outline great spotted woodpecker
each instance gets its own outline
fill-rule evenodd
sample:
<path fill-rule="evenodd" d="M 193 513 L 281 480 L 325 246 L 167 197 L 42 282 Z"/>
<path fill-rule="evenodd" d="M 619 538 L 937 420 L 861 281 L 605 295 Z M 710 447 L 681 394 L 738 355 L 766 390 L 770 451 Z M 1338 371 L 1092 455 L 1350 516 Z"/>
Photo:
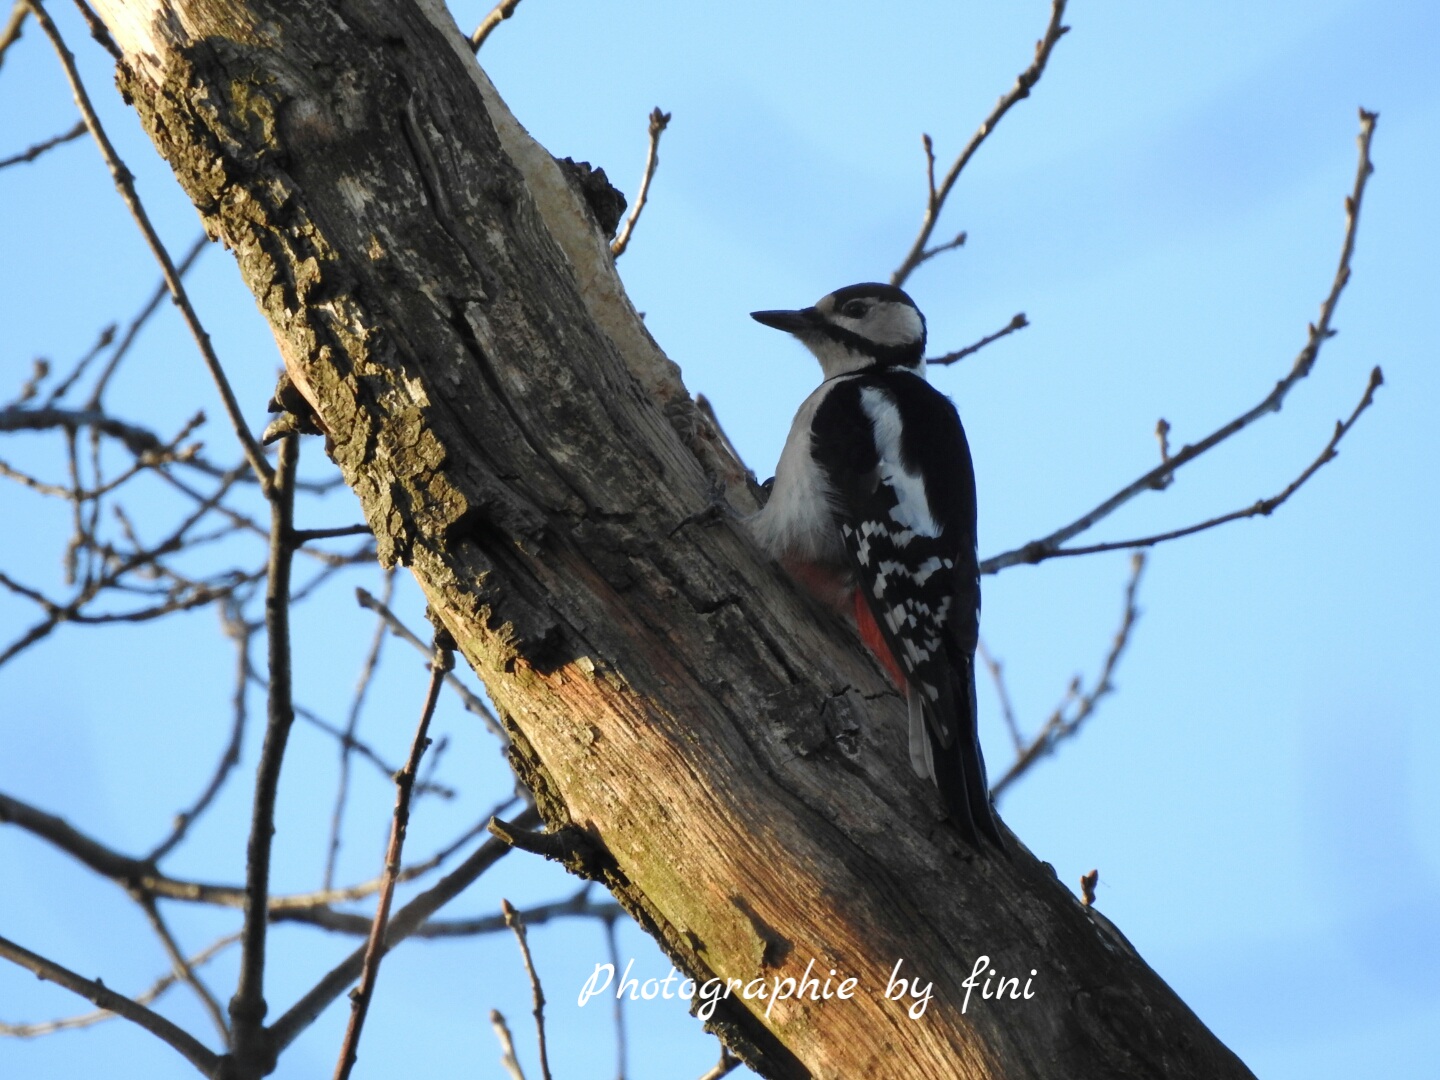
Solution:
<path fill-rule="evenodd" d="M 800 406 L 780 457 L 769 500 L 750 525 L 760 544 L 818 599 L 854 619 L 861 636 L 908 699 L 910 764 L 920 777 L 934 779 L 952 822 L 974 844 L 983 836 L 1004 848 L 990 800 L 977 730 L 974 662 L 980 609 L 974 472 L 967 441 L 955 406 L 925 379 L 926 321 L 909 296 L 896 286 L 868 283 L 842 288 L 802 310 L 753 312 L 753 319 L 796 336 L 819 359 L 824 381 Z"/>

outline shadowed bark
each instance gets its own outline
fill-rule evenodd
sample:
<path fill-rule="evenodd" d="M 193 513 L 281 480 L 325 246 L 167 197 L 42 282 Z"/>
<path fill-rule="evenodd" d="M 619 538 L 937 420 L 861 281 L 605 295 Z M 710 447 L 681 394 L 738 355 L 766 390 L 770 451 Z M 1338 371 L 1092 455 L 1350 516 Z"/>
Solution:
<path fill-rule="evenodd" d="M 770 984 L 812 972 L 859 980 L 853 1000 L 723 1001 L 712 1022 L 750 1065 L 769 1077 L 1245 1077 L 1250 1075 L 1125 943 L 1013 839 L 1010 859 L 978 854 L 952 832 L 931 789 L 909 774 L 902 703 L 846 630 L 810 606 L 756 551 L 733 516 L 703 514 L 718 483 L 739 512 L 753 507 L 743 479 L 623 294 L 605 238 L 565 171 L 521 130 L 476 65 L 464 37 L 437 3 L 412 0 L 101 0 L 96 5 L 123 53 L 120 83 L 213 234 L 230 247 L 273 330 L 289 375 L 327 433 L 327 446 L 360 500 L 383 562 L 406 565 L 494 698 L 514 742 L 513 760 L 576 871 L 601 879 L 687 974 Z M 898 960 L 901 976 L 933 984 L 934 998 L 918 1020 L 884 992 Z M 986 969 L 1030 984 L 1031 1000 L 984 1000 L 981 991 Z M 963 983 L 986 956 L 973 994 Z"/>

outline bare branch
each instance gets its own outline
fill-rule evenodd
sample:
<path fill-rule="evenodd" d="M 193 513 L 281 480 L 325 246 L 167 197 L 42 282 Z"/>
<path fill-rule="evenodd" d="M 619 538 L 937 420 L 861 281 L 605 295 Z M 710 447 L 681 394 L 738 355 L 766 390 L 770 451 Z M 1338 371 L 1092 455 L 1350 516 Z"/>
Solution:
<path fill-rule="evenodd" d="M 107 27 L 85 0 L 74 0 L 75 4 L 85 21 L 92 38 L 99 44 L 118 62 L 123 62 L 124 55 L 112 38 Z"/>
<path fill-rule="evenodd" d="M 113 343 L 118 326 L 113 322 L 103 328 L 91 348 L 77 363 L 70 374 L 53 389 L 46 400 L 46 405 L 52 405 L 63 396 L 93 360 L 102 351 Z"/>
<path fill-rule="evenodd" d="M 627 914 L 619 904 L 611 900 L 599 901 L 589 898 L 588 889 L 582 889 L 570 898 L 538 905 L 519 912 L 527 928 L 564 918 L 597 919 L 604 923 L 611 923 Z M 290 922 L 303 924 L 333 932 L 359 936 L 368 934 L 373 922 L 371 917 L 339 911 L 327 906 L 301 908 L 293 907 L 272 910 L 272 922 Z M 432 939 L 477 936 L 498 932 L 509 928 L 502 913 L 484 916 L 428 921 L 416 930 L 412 936 L 424 939 Z"/>
<path fill-rule="evenodd" d="M 367 536 L 373 535 L 369 525 L 361 524 L 347 526 L 317 529 L 296 530 L 293 535 L 294 542 L 299 545 L 318 540 L 362 535 Z"/>
<path fill-rule="evenodd" d="M 1017 754 L 1023 749 L 1023 739 L 1019 730 L 1015 714 L 1004 677 L 1002 664 L 992 656 L 982 638 L 977 644 L 977 653 L 989 672 L 994 683 L 1001 707 L 1002 717 L 1011 736 Z"/>
<path fill-rule="evenodd" d="M 501 0 L 485 17 L 472 34 L 469 40 L 473 52 L 477 53 L 494 30 L 502 21 L 510 18 L 521 0 Z"/>
<path fill-rule="evenodd" d="M 5 476 L 40 494 L 63 499 L 78 504 L 96 500 L 114 491 L 144 471 L 157 469 L 161 465 L 183 462 L 194 447 L 183 449 L 178 445 L 191 435 L 205 420 L 204 413 L 196 413 L 175 437 L 157 449 L 138 455 L 133 465 L 117 475 L 93 488 L 86 489 L 80 483 L 73 447 L 73 430 L 66 429 L 72 441 L 72 451 L 70 455 L 71 483 L 68 487 L 46 483 L 0 461 L 0 474 Z M 82 528 L 76 531 L 82 535 L 93 531 Z"/>
<path fill-rule="evenodd" d="M 927 133 L 922 133 L 922 145 L 926 159 L 927 199 L 927 206 L 934 206 L 938 201 L 938 196 L 935 179 L 935 166 L 936 162 L 932 137 Z"/>
<path fill-rule="evenodd" d="M 524 965 L 532 988 L 533 1010 L 537 1031 L 538 1052 L 542 1080 L 552 1080 L 548 1062 L 548 1054 L 544 1020 L 544 1007 L 546 1003 L 542 986 L 534 965 L 528 945 L 524 923 L 516 909 L 506 900 L 502 900 L 502 911 L 508 925 L 514 932 L 520 948 Z"/>
<path fill-rule="evenodd" d="M 13 824 L 48 842 L 97 873 L 121 885 L 158 898 L 243 909 L 246 890 L 237 886 L 212 884 L 174 878 L 157 872 L 150 861 L 126 856 L 74 828 L 62 819 L 0 792 L 0 824 Z M 268 897 L 269 920 L 282 921 L 284 913 L 359 900 L 377 893 L 381 885 L 380 877 L 356 885 L 304 893 Z M 425 860 L 402 870 L 399 880 L 408 881 L 430 872 L 454 855 L 469 840 L 486 830 L 490 817 L 514 803 L 513 797 L 492 810 L 480 823 L 470 828 L 458 839 Z"/>
<path fill-rule="evenodd" d="M 189 1061 L 205 1076 L 212 1075 L 220 1059 L 191 1035 L 164 1017 L 133 1000 L 111 990 L 98 980 L 87 979 L 60 965 L 28 950 L 4 937 L 0 937 L 0 956 L 32 972 L 40 979 L 51 982 L 86 998 L 95 1004 L 139 1025 L 172 1047 Z"/>
<path fill-rule="evenodd" d="M 616 1034 L 617 1080 L 626 1080 L 628 1051 L 623 994 L 617 993 L 615 997 L 613 1015 Z M 616 922 L 623 910 L 613 902 L 605 906 L 615 908 L 617 913 L 604 918 L 603 923 L 606 939 L 608 961 L 614 971 L 621 971 L 616 928 Z M 588 902 L 589 882 L 585 888 L 576 897 Z M 524 919 L 528 925 L 536 925 L 533 917 L 527 913 Z"/>
<path fill-rule="evenodd" d="M 25 0 L 16 0 L 6 24 L 0 31 L 0 65 L 2 65 L 9 48 L 22 37 L 24 21 L 30 13 Z"/>
<path fill-rule="evenodd" d="M 8 158 L 0 159 L 0 169 L 18 164 L 32 162 L 50 150 L 54 148 L 74 140 L 86 134 L 85 122 L 79 121 L 68 131 L 33 145 L 25 151 Z"/>
<path fill-rule="evenodd" d="M 1337 421 L 1331 437 L 1319 455 L 1282 491 L 1271 497 L 1259 499 L 1249 506 L 1213 517 L 1205 521 L 1170 531 L 1132 539 L 1059 550 L 1054 553 L 1055 557 L 1078 556 L 1125 549 L 1150 547 L 1191 535 L 1235 521 L 1256 516 L 1267 516 L 1285 502 L 1322 467 L 1337 456 L 1339 442 L 1372 403 L 1375 390 L 1384 383 L 1380 367 L 1375 367 L 1372 371 L 1362 398 L 1346 421 Z"/>
<path fill-rule="evenodd" d="M 657 107 L 650 113 L 648 128 L 648 150 L 642 180 L 634 203 L 619 234 L 611 244 L 612 257 L 618 258 L 625 252 L 636 224 L 647 201 L 649 188 L 658 165 L 658 147 L 661 135 L 668 126 L 672 115 Z"/>
<path fill-rule="evenodd" d="M 349 786 L 351 753 L 362 707 L 371 681 L 379 661 L 384 642 L 386 626 L 383 619 L 377 619 L 377 624 L 364 660 L 340 743 L 340 764 L 336 795 L 331 817 L 331 828 L 322 883 L 325 889 L 333 887 L 334 871 L 341 842 L 340 835 Z M 393 594 L 394 572 L 392 568 L 385 573 L 383 604 L 388 605 Z"/>
<path fill-rule="evenodd" d="M 408 825 L 410 800 L 422 755 L 429 743 L 428 730 L 438 699 L 444 674 L 453 666 L 453 644 L 447 632 L 437 632 L 431 674 L 421 715 L 411 746 L 407 763 L 395 778 L 397 792 L 379 899 L 364 955 L 360 984 L 351 996 L 352 1009 L 335 1071 L 335 1080 L 347 1080 L 358 1057 L 358 1045 L 385 949 L 384 940 L 396 883 L 400 871 L 403 846 Z"/>
<path fill-rule="evenodd" d="M 60 624 L 66 622 L 91 622 L 142 621 L 176 610 L 181 610 L 217 598 L 218 592 L 177 598 L 148 609 L 105 615 L 87 615 L 80 610 L 103 590 L 114 586 L 126 575 L 153 564 L 162 556 L 181 549 L 191 529 L 220 502 L 238 474 L 231 474 L 176 530 L 153 548 L 142 548 L 123 558 L 116 557 L 102 577 L 86 584 L 68 603 L 61 605 L 19 584 L 0 573 L 0 583 L 43 607 L 47 613 L 46 618 L 32 627 L 0 652 L 0 666 L 48 635 Z"/>
<path fill-rule="evenodd" d="M 61 1031 L 87 1027 L 116 1018 L 118 1014 L 108 1009 L 101 1009 L 87 1013 L 44 1022 L 21 1024 L 0 1022 L 0 1037 L 34 1038 Z M 201 967 L 225 949 L 239 941 L 239 933 L 223 936 L 185 961 L 192 970 Z M 161 977 L 148 988 L 130 999 L 138 1004 L 147 1005 L 159 998 L 180 981 L 173 971 Z"/>
<path fill-rule="evenodd" d="M 241 747 L 248 716 L 246 692 L 250 642 L 253 630 L 235 610 L 226 610 L 223 619 L 226 631 L 234 643 L 237 653 L 235 681 L 232 697 L 232 721 L 230 738 L 206 787 L 191 807 L 177 815 L 171 833 L 152 850 L 145 861 L 154 865 L 184 839 L 190 827 L 207 809 L 240 759 Z M 229 601 L 223 606 L 229 608 Z"/>
<path fill-rule="evenodd" d="M 6 407 L 11 408 L 20 406 L 34 398 L 38 393 L 40 386 L 50 373 L 50 365 L 48 360 L 44 358 L 36 358 L 32 363 L 32 373 L 23 384 L 15 399 Z"/>
<path fill-rule="evenodd" d="M 1131 631 L 1139 615 L 1135 600 L 1145 564 L 1145 555 L 1137 550 L 1131 558 L 1131 575 L 1126 586 L 1122 619 L 1093 690 L 1082 692 L 1078 677 L 1071 684 L 1065 697 L 1036 735 L 1017 755 L 1016 759 L 1005 773 L 991 788 L 992 797 L 997 798 L 1042 757 L 1052 753 L 1059 742 L 1074 736 L 1093 713 L 1099 701 L 1114 690 L 1112 678 L 1119 661 L 1129 642 Z M 1074 712 L 1067 712 L 1074 703 Z"/>
<path fill-rule="evenodd" d="M 982 143 L 1013 105 L 1027 97 L 1042 75 L 1055 45 L 1068 30 L 1062 23 L 1067 0 L 1052 0 L 1051 16 L 1045 32 L 1036 46 L 1034 59 L 1029 67 L 1019 75 L 1015 84 L 997 103 L 956 159 L 937 189 L 934 178 L 934 159 L 932 143 L 928 135 L 923 139 L 926 152 L 928 189 L 927 205 L 920 230 L 909 252 L 899 267 L 891 276 L 891 284 L 899 286 L 904 284 L 915 268 L 934 255 L 963 243 L 963 232 L 956 240 L 937 248 L 926 250 L 945 202 L 964 168 Z"/>
<path fill-rule="evenodd" d="M 97 379 L 86 404 L 86 408 L 98 408 L 110 380 L 130 349 L 138 334 L 170 293 L 164 274 L 149 298 L 133 318 L 102 372 Z M 194 241 L 175 268 L 178 275 L 182 280 L 209 244 L 209 238 L 203 231 Z M 49 403 L 53 404 L 82 373 L 87 362 L 83 360 L 70 377 L 52 393 Z"/>
<path fill-rule="evenodd" d="M 699 1078 L 699 1080 L 719 1080 L 728 1075 L 741 1064 L 740 1059 L 732 1054 L 727 1047 L 722 1046 L 720 1059 L 717 1064 Z"/>
<path fill-rule="evenodd" d="M 336 740 L 343 753 L 355 753 L 369 763 L 381 774 L 389 780 L 398 771 L 397 767 L 386 762 L 369 744 L 355 736 L 347 735 L 345 729 L 326 720 L 318 714 L 297 702 L 294 706 L 297 718 L 305 721 L 313 727 Z M 455 790 L 445 785 L 421 781 L 417 781 L 414 795 L 433 794 L 449 800 L 455 796 Z M 257 674 L 252 672 L 252 680 L 263 686 L 263 681 Z"/>
<path fill-rule="evenodd" d="M 925 364 L 933 366 L 939 366 L 953 364 L 977 352 L 988 345 L 1028 326 L 1028 321 L 1024 313 L 1017 313 L 1005 327 L 982 338 L 973 344 L 962 349 L 933 358 L 927 358 Z"/>
<path fill-rule="evenodd" d="M 199 1000 L 203 1009 L 216 1027 L 222 1041 L 228 1039 L 228 1029 L 224 1015 L 218 1002 L 208 988 L 198 976 L 181 950 L 152 897 L 136 892 L 134 896 L 158 938 L 172 965 L 172 971 L 176 978 L 191 987 Z"/>
<path fill-rule="evenodd" d="M 116 418 L 98 409 L 68 409 L 49 406 L 35 409 L 16 408 L 0 410 L 0 432 L 21 431 L 37 431 L 55 429 L 73 431 L 82 428 L 90 428 L 116 439 L 137 457 L 164 453 L 167 444 L 152 431 Z M 184 464 L 191 465 L 208 475 L 223 476 L 228 471 L 195 459 L 187 459 Z"/>
<path fill-rule="evenodd" d="M 472 691 L 453 672 L 446 675 L 446 682 L 460 697 L 467 711 L 480 717 L 488 731 L 499 739 L 505 747 L 509 745 L 509 738 L 503 727 L 482 699 Z M 421 639 L 408 629 L 392 611 L 364 588 L 356 587 L 357 602 L 362 606 L 379 614 L 394 634 L 423 652 L 428 652 L 428 648 Z"/>
<path fill-rule="evenodd" d="M 294 549 L 292 542 L 295 479 L 299 454 L 299 437 L 292 435 L 281 440 L 277 469 L 266 489 L 271 493 L 271 540 L 265 600 L 269 681 L 267 725 L 256 776 L 247 858 L 241 966 L 237 989 L 229 1005 L 232 1028 L 232 1054 L 258 1076 L 267 1074 L 273 1066 L 273 1051 L 269 1050 L 262 1023 L 266 1012 L 263 984 L 264 976 L 271 846 L 274 830 L 274 812 L 282 761 L 294 716 L 291 682 L 291 659 L 289 625 L 290 581 Z"/>
<path fill-rule="evenodd" d="M 513 849 L 500 839 L 490 839 L 442 880 L 404 905 L 390 921 L 384 947 L 389 950 L 414 933 L 433 914 L 456 896 Z M 325 1008 L 349 987 L 363 970 L 364 947 L 356 950 L 335 967 L 270 1027 L 273 1050 L 279 1054 L 322 1013 Z M 528 807 L 516 820 L 533 825 L 540 821 L 538 812 Z"/>
<path fill-rule="evenodd" d="M 1070 524 L 1045 537 L 981 562 L 982 573 L 992 574 L 1015 564 L 1040 562 L 1059 555 L 1081 553 L 1081 549 L 1065 550 L 1061 545 L 1089 529 L 1135 497 L 1147 491 L 1163 489 L 1178 469 L 1267 415 L 1280 410 L 1288 393 L 1314 369 L 1322 344 L 1335 333 L 1330 324 L 1338 301 L 1348 280 L 1363 194 L 1373 167 L 1370 158 L 1370 144 L 1378 115 L 1361 109 L 1360 113 L 1359 160 L 1353 190 L 1345 199 L 1346 227 L 1337 269 L 1316 323 L 1309 324 L 1306 342 L 1287 373 L 1257 405 L 1194 444 L 1186 446 Z M 1087 553 L 1111 548 L 1101 545 L 1082 550 Z M 1188 534 L 1183 529 L 1174 535 Z"/>
<path fill-rule="evenodd" d="M 108 139 L 81 79 L 72 54 L 40 0 L 25 0 L 52 44 L 64 69 L 86 126 L 99 147 L 119 191 L 161 267 L 172 298 L 180 309 L 221 396 L 224 406 L 251 466 L 262 485 L 267 491 L 273 477 L 273 471 L 262 449 L 249 429 L 207 333 L 200 322 L 169 253 L 151 223 L 134 187 L 133 176 Z"/>

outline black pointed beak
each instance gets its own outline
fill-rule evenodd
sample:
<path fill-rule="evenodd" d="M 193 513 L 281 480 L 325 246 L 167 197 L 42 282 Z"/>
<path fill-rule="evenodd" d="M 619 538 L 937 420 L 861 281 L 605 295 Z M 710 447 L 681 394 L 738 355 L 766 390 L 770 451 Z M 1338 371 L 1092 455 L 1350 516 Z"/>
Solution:
<path fill-rule="evenodd" d="M 801 334 L 808 330 L 813 329 L 819 320 L 819 314 L 814 307 L 798 310 L 776 310 L 752 312 L 751 317 L 761 324 L 793 334 Z"/>

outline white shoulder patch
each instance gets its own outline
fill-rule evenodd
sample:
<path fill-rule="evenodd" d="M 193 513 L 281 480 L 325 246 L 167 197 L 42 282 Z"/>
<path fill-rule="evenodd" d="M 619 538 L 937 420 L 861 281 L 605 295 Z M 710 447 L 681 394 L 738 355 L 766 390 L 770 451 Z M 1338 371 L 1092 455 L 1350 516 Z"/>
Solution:
<path fill-rule="evenodd" d="M 861 406 L 872 424 L 879 458 L 879 470 L 882 481 L 896 493 L 897 503 L 890 515 L 897 526 L 912 533 L 932 538 L 940 535 L 941 527 L 931 514 L 923 479 L 919 474 L 906 470 L 902 461 L 900 445 L 902 425 L 899 409 L 888 393 L 877 387 L 868 386 L 861 389 Z M 910 539 L 903 531 L 893 537 L 898 546 L 902 546 Z"/>

